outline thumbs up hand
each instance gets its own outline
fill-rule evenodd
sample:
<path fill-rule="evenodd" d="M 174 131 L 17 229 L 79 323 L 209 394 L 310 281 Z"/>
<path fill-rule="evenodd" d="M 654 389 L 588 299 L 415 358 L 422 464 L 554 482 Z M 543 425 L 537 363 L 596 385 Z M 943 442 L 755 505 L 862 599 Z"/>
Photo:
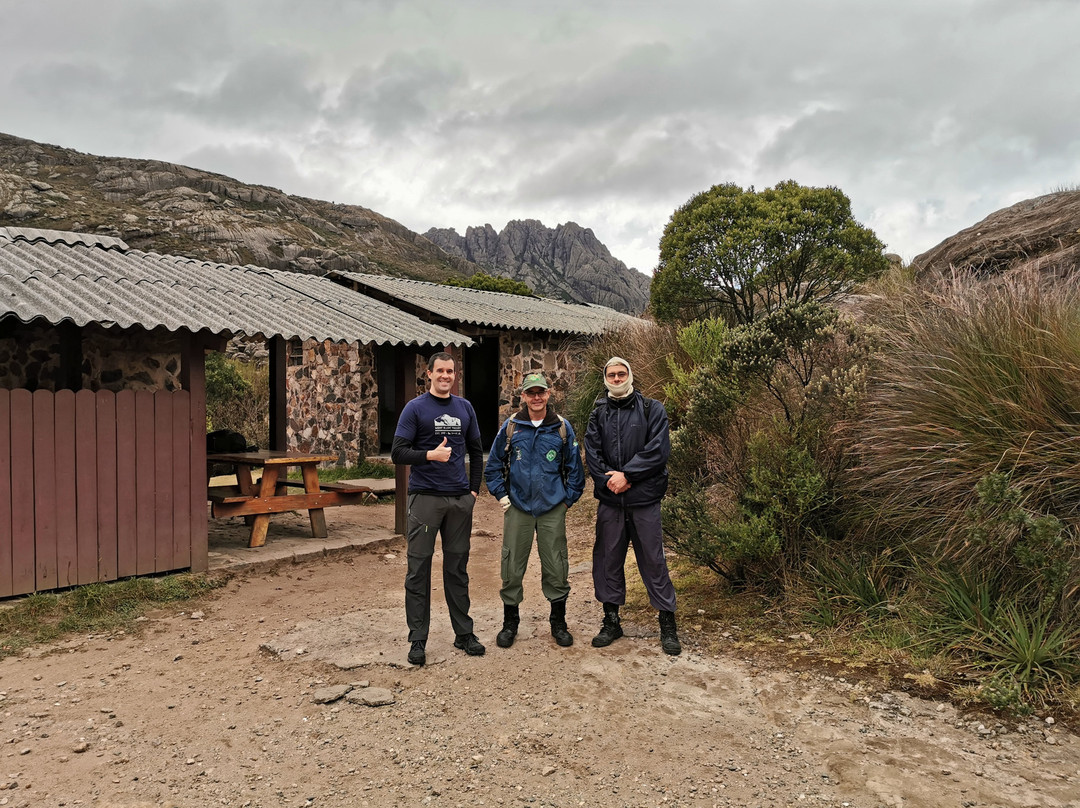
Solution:
<path fill-rule="evenodd" d="M 448 440 L 445 436 L 439 446 L 427 452 L 427 460 L 435 462 L 447 462 L 451 456 L 451 448 L 448 444 Z"/>

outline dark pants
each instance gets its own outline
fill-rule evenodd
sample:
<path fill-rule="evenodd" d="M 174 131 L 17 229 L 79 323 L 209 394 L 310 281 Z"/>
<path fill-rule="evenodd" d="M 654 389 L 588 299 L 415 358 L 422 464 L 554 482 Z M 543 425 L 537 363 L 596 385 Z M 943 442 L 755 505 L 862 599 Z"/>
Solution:
<path fill-rule="evenodd" d="M 467 569 L 475 497 L 471 493 L 458 497 L 449 497 L 421 494 L 408 495 L 407 573 L 405 583 L 406 618 L 409 631 L 409 641 L 426 641 L 430 623 L 431 570 L 436 533 L 441 534 L 443 555 L 443 587 L 452 625 L 456 635 L 473 634 L 473 622 L 469 614 L 470 604 Z"/>
<path fill-rule="evenodd" d="M 651 605 L 659 611 L 675 611 L 676 598 L 664 555 L 662 540 L 660 502 L 636 508 L 623 508 L 600 503 L 597 510 L 596 537 L 593 553 L 593 576 L 596 600 L 600 602 L 621 605 L 625 603 L 626 588 L 624 569 L 628 546 L 632 544 L 639 572 L 649 595 Z"/>

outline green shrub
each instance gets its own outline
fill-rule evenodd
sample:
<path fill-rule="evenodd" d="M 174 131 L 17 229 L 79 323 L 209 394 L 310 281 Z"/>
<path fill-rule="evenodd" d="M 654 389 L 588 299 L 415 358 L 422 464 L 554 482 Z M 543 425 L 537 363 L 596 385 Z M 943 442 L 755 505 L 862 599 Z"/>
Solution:
<path fill-rule="evenodd" d="M 697 320 L 676 331 L 676 341 L 681 351 L 670 354 L 666 358 L 671 378 L 663 387 L 669 413 L 673 426 L 677 425 L 682 413 L 689 407 L 689 399 L 693 386 L 693 373 L 695 369 L 712 361 L 718 356 L 729 331 L 727 324 L 721 319 Z"/>
<path fill-rule="evenodd" d="M 857 404 L 871 343 L 851 321 L 841 318 L 836 310 L 812 302 L 784 307 L 754 322 L 721 332 L 716 339 L 716 355 L 694 371 L 685 394 L 687 406 L 673 435 L 670 468 L 673 489 L 666 506 L 665 528 L 673 548 L 717 572 L 733 584 L 745 583 L 749 575 L 774 586 L 840 532 L 836 482 L 847 457 L 833 425 Z"/>
<path fill-rule="evenodd" d="M 1064 524 L 1056 516 L 1032 514 L 1024 505 L 1021 489 L 1013 484 L 1011 474 L 997 472 L 986 475 L 976 486 L 977 501 L 967 514 L 970 525 L 967 533 L 968 541 L 964 554 L 968 556 L 967 563 L 1005 570 L 1013 583 L 1009 588 L 1014 597 L 1026 593 L 1038 602 L 1055 600 L 1061 595 L 1069 576 L 1075 540 L 1070 541 Z"/>
<path fill-rule="evenodd" d="M 208 400 L 231 403 L 249 397 L 253 394 L 252 384 L 243 376 L 239 370 L 241 363 L 228 358 L 223 354 L 215 351 L 207 353 L 205 361 L 205 376 L 206 392 Z"/>

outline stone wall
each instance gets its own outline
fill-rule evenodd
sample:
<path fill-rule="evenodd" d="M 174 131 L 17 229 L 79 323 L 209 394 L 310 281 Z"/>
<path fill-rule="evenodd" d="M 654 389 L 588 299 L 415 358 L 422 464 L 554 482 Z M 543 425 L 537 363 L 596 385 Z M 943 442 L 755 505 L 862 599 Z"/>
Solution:
<path fill-rule="evenodd" d="M 125 331 L 107 330 L 93 323 L 81 330 L 81 388 L 92 390 L 180 390 L 180 346 L 178 336 L 167 332 Z M 59 382 L 62 335 L 69 329 L 46 325 L 18 326 L 0 337 L 0 387 L 11 389 L 18 388 L 56 390 Z"/>
<path fill-rule="evenodd" d="M 60 331 L 52 326 L 22 326 L 16 328 L 13 333 L 0 336 L 0 387 L 7 389 L 21 388 L 55 390 L 57 375 L 59 371 L 60 345 Z"/>
<path fill-rule="evenodd" d="M 306 340 L 302 345 L 302 364 L 294 342 L 290 342 L 286 381 L 289 449 L 309 452 L 317 452 L 337 455 L 339 465 L 353 466 L 378 450 L 378 403 L 374 353 L 371 346 Z"/>
<path fill-rule="evenodd" d="M 83 346 L 83 387 L 92 390 L 162 390 L 177 391 L 183 389 L 180 379 L 181 363 L 179 338 L 176 334 L 138 331 L 132 332 L 112 332 L 90 324 L 84 333 Z"/>
<path fill-rule="evenodd" d="M 583 367 L 580 350 L 574 350 L 581 345 L 578 340 L 561 335 L 544 335 L 526 331 L 509 331 L 500 335 L 500 402 L 507 402 L 500 405 L 500 420 L 504 420 L 522 407 L 520 388 L 524 376 L 536 372 L 542 373 L 548 381 L 552 393 L 550 402 L 559 413 L 566 413 L 568 392 L 574 380 Z"/>

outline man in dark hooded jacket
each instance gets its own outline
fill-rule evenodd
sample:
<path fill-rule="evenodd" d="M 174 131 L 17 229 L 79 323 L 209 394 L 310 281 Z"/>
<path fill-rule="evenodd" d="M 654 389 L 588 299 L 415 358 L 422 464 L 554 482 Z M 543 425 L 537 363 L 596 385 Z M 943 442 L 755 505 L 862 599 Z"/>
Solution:
<path fill-rule="evenodd" d="M 631 367 L 626 360 L 615 356 L 606 363 L 604 371 L 607 394 L 598 399 L 589 420 L 584 442 L 588 469 L 594 483 L 594 496 L 599 500 L 593 556 L 593 576 L 596 599 L 604 605 L 602 629 L 592 641 L 593 647 L 605 647 L 623 635 L 618 608 L 626 602 L 624 567 L 628 546 L 633 545 L 636 561 L 653 607 L 658 610 L 662 650 L 675 656 L 681 652 L 675 621 L 676 598 L 664 555 L 661 524 L 661 502 L 668 485 L 667 465 L 670 449 L 668 416 L 662 403 L 634 391 Z"/>

